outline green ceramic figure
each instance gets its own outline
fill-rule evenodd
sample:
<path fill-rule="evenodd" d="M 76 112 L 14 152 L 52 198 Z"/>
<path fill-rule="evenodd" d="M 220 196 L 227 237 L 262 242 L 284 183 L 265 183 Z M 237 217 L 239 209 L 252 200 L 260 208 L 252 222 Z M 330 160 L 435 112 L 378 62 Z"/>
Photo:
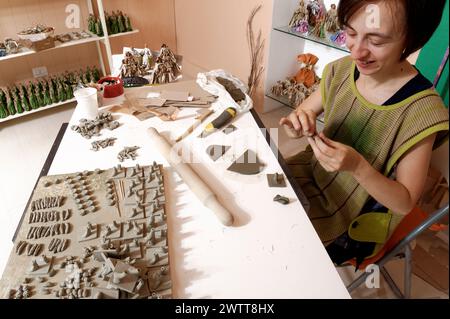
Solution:
<path fill-rule="evenodd" d="M 64 91 L 62 83 L 59 80 L 57 83 L 57 93 L 59 101 L 62 102 L 66 100 L 66 96 Z"/>
<path fill-rule="evenodd" d="M 8 87 L 7 93 L 6 91 L 7 107 L 8 113 L 11 115 L 13 115 L 17 113 L 15 108 L 13 99 L 12 96 L 11 98 L 12 94 Z"/>
<path fill-rule="evenodd" d="M 34 92 L 36 97 L 38 107 L 42 107 L 45 106 L 44 100 L 43 98 L 42 91 L 39 90 L 39 85 L 37 85 Z"/>
<path fill-rule="evenodd" d="M 8 116 L 7 106 L 6 101 L 6 95 L 0 87 L 0 118 L 4 118 Z"/>
<path fill-rule="evenodd" d="M 119 11 L 117 15 L 118 29 L 119 32 L 121 33 L 126 31 L 125 24 L 125 20 L 122 11 Z"/>
<path fill-rule="evenodd" d="M 34 83 L 31 81 L 30 80 L 28 86 L 27 90 L 28 92 L 28 88 L 32 87 L 31 88 L 34 92 L 35 87 Z"/>
<path fill-rule="evenodd" d="M 92 75 L 94 79 L 94 80 L 96 83 L 100 80 L 100 76 L 99 71 L 97 67 L 93 66 L 92 69 Z"/>
<path fill-rule="evenodd" d="M 6 107 L 6 95 L 4 91 L 2 91 L 4 90 L 0 88 L 0 102 L 2 102 Z"/>
<path fill-rule="evenodd" d="M 12 91 L 12 97 L 14 100 L 14 96 L 15 97 L 19 98 L 19 90 L 16 85 L 14 85 L 11 91 Z"/>
<path fill-rule="evenodd" d="M 89 14 L 88 21 L 88 30 L 92 33 L 96 34 L 95 25 L 95 21 L 96 19 L 94 15 L 93 14 Z"/>
<path fill-rule="evenodd" d="M 21 89 L 20 94 L 20 99 L 22 106 L 25 111 L 30 111 L 31 109 L 29 102 L 24 89 Z"/>
<path fill-rule="evenodd" d="M 106 27 L 109 35 L 110 33 L 111 35 L 111 18 L 109 14 L 105 11 L 104 13 L 105 17 Z"/>
<path fill-rule="evenodd" d="M 85 71 L 84 73 L 84 71 L 80 69 L 81 81 L 82 79 L 83 84 L 88 84 L 89 82 L 87 78 L 87 75 Z"/>
<path fill-rule="evenodd" d="M 126 14 L 124 14 L 125 26 L 126 31 L 128 32 L 133 30 L 131 24 L 129 16 Z"/>
<path fill-rule="evenodd" d="M 87 70 L 84 72 L 86 77 L 87 83 L 91 83 L 92 81 L 91 76 L 91 72 L 89 66 L 85 69 Z"/>
<path fill-rule="evenodd" d="M 100 37 L 104 35 L 102 26 L 101 21 L 100 19 L 97 19 L 95 23 L 95 34 L 97 34 L 97 36 L 101 36 Z"/>
<path fill-rule="evenodd" d="M 63 86 L 66 98 L 67 99 L 72 99 L 74 97 L 73 93 L 72 86 L 68 84 L 65 82 L 63 82 Z"/>
<path fill-rule="evenodd" d="M 36 109 L 39 108 L 39 105 L 36 97 L 34 92 L 35 88 L 34 84 L 33 84 L 30 82 L 27 89 L 29 101 L 30 106 L 32 109 Z"/>
<path fill-rule="evenodd" d="M 8 114 L 6 106 L 1 100 L 0 103 L 0 119 L 5 118 L 9 115 Z"/>
<path fill-rule="evenodd" d="M 49 89 L 49 88 L 50 87 L 46 86 L 45 85 L 43 94 L 44 96 L 44 101 L 45 105 L 49 105 L 52 104 L 52 100 L 50 96 Z"/>
<path fill-rule="evenodd" d="M 16 109 L 18 114 L 20 114 L 24 112 L 24 110 L 22 106 L 21 102 L 18 96 L 14 95 L 14 103 L 15 109 Z"/>
<path fill-rule="evenodd" d="M 57 103 L 59 102 L 58 97 L 54 89 L 53 85 L 50 85 L 49 88 L 49 92 L 51 99 L 52 103 Z"/>
<path fill-rule="evenodd" d="M 118 21 L 116 13 L 113 10 L 111 17 L 111 34 L 117 34 L 119 31 L 118 25 Z"/>

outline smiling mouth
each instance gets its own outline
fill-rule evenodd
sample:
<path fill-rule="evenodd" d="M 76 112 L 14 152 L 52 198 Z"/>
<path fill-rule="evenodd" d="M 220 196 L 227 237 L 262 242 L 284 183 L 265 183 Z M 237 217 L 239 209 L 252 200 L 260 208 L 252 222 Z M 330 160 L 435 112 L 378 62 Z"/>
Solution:
<path fill-rule="evenodd" d="M 374 61 L 363 61 L 359 60 L 357 61 L 359 65 L 364 66 L 368 66 L 374 63 Z"/>

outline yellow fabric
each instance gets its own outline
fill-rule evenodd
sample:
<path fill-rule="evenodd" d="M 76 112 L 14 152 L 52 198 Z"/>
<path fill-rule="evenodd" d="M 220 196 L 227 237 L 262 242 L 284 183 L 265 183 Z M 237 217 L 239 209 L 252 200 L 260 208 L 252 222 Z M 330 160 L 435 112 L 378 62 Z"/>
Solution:
<path fill-rule="evenodd" d="M 348 229 L 348 233 L 351 238 L 357 241 L 364 242 L 370 242 L 383 243 L 387 240 L 392 214 L 384 213 L 370 212 L 359 216 L 352 222 Z"/>

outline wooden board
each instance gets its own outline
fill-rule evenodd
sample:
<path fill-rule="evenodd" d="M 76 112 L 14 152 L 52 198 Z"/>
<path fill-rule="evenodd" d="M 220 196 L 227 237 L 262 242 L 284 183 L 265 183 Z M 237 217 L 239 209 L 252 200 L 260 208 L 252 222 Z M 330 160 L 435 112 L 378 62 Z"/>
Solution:
<path fill-rule="evenodd" d="M 23 291 L 24 286 L 29 298 L 105 298 L 118 295 L 128 297 L 136 297 L 135 284 L 142 279 L 137 297 L 170 298 L 171 287 L 165 206 L 164 174 L 160 165 L 155 163 L 151 166 L 123 168 L 119 166 L 105 171 L 100 170 L 79 172 L 72 174 L 48 176 L 41 177 L 34 192 L 22 226 L 19 230 L 14 249 L 11 253 L 0 283 L 0 297 L 5 298 L 24 297 Z M 120 289 L 122 282 L 109 283 L 115 278 L 126 277 L 126 293 L 106 292 L 102 289 Z M 130 276 L 114 267 L 119 262 L 128 265 Z M 142 210 L 142 213 L 132 217 L 134 210 Z M 47 264 L 41 260 L 42 255 L 46 256 Z M 110 259 L 103 260 L 97 256 L 105 256 Z M 157 274 L 148 278 L 147 273 Z M 28 256 L 37 248 L 34 255 Z M 163 296 L 158 291 L 164 291 Z"/>

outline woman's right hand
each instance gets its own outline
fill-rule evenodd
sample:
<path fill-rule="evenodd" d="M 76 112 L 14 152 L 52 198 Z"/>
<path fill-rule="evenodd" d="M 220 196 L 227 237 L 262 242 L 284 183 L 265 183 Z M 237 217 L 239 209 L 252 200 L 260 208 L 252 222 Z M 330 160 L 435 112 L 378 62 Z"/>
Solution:
<path fill-rule="evenodd" d="M 299 138 L 305 136 L 309 137 L 313 136 L 317 134 L 316 129 L 316 120 L 317 116 L 315 112 L 311 110 L 304 110 L 299 108 L 291 113 L 286 117 L 281 118 L 279 124 L 283 126 L 287 134 L 291 138 Z"/>

